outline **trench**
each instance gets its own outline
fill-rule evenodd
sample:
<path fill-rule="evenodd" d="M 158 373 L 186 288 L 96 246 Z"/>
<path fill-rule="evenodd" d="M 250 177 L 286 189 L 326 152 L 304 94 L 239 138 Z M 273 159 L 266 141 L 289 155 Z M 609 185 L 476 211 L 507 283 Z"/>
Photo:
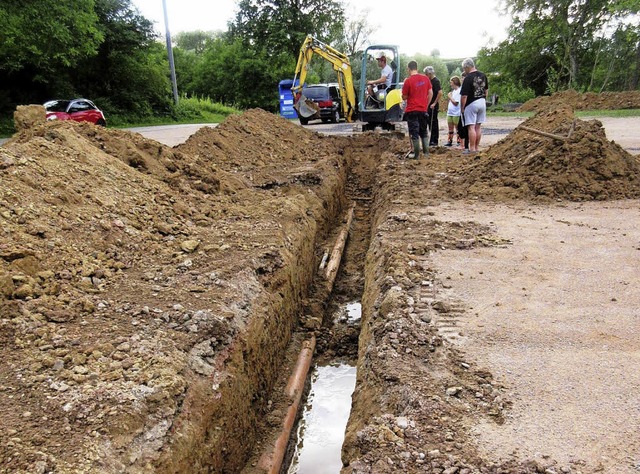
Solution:
<path fill-rule="evenodd" d="M 369 245 L 371 229 L 372 184 L 379 152 L 366 147 L 360 150 L 356 145 L 345 160 L 349 164 L 343 196 L 336 197 L 344 205 L 326 239 L 317 245 L 316 258 L 322 266 L 344 227 L 349 208 L 353 205 L 353 215 L 335 279 L 329 288 L 320 270 L 316 272 L 299 327 L 295 331 L 285 357 L 285 366 L 271 398 L 270 414 L 260 433 L 254 450 L 242 473 L 277 472 L 289 474 L 302 473 L 339 473 L 342 468 L 341 451 L 351 410 L 352 396 L 356 383 L 356 370 L 362 308 L 360 301 L 363 295 L 365 258 Z M 316 337 L 312 364 L 307 373 L 295 423 L 289 434 L 281 465 L 277 470 L 264 461 L 273 453 L 276 436 L 282 436 L 282 423 L 278 421 L 285 416 L 286 408 L 278 398 L 277 392 L 281 392 L 294 371 L 291 362 L 311 333 Z M 285 398 L 284 405 L 291 401 Z"/>

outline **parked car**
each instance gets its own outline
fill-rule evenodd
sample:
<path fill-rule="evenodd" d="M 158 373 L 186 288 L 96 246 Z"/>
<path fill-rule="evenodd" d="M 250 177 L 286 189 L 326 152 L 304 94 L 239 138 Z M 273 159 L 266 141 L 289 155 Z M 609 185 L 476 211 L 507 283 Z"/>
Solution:
<path fill-rule="evenodd" d="M 81 98 L 69 100 L 52 100 L 45 103 L 46 116 L 47 120 L 72 120 L 80 122 L 85 121 L 90 122 L 97 125 L 106 126 L 106 120 L 102 111 L 90 100 Z"/>
<path fill-rule="evenodd" d="M 338 83 L 330 83 L 328 84 L 317 84 L 305 86 L 302 91 L 302 95 L 308 100 L 313 101 L 318 107 L 318 112 L 310 117 L 305 118 L 299 117 L 301 124 L 305 125 L 311 120 L 320 118 L 324 123 L 329 122 L 338 123 L 344 116 L 344 112 L 342 109 L 342 102 Z"/>

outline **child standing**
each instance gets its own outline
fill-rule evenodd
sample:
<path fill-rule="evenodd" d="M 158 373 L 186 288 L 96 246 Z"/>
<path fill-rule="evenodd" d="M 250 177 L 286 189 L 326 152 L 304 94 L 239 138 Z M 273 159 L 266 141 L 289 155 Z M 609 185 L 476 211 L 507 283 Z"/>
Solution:
<path fill-rule="evenodd" d="M 450 85 L 452 89 L 448 94 L 448 108 L 447 113 L 448 135 L 448 142 L 444 145 L 449 147 L 453 145 L 454 130 L 456 130 L 460 121 L 460 117 L 461 113 L 460 108 L 460 93 L 461 81 L 458 76 L 453 76 L 450 80 Z"/>

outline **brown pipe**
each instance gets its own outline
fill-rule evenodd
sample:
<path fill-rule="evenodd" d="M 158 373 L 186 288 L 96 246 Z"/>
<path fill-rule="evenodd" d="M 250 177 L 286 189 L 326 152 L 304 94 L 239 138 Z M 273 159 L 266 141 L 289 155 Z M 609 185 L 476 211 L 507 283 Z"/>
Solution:
<path fill-rule="evenodd" d="M 520 125 L 518 128 L 525 131 L 539 135 L 545 137 L 560 141 L 565 142 L 567 141 L 569 137 L 566 137 L 546 132 L 531 128 L 526 126 Z"/>
<path fill-rule="evenodd" d="M 298 357 L 294 371 L 288 381 L 285 391 L 286 395 L 290 398 L 290 402 L 283 424 L 281 433 L 275 443 L 272 450 L 262 455 L 258 463 L 258 467 L 262 470 L 266 471 L 270 474 L 278 474 L 282 466 L 293 427 L 297 418 L 297 414 L 304 390 L 308 372 L 311 364 L 316 342 L 314 335 L 308 340 L 303 342 L 303 345 Z"/>
<path fill-rule="evenodd" d="M 328 282 L 329 289 L 331 289 L 334 281 L 337 275 L 338 270 L 350 228 L 354 213 L 355 203 L 353 203 L 347 214 L 346 224 L 341 231 L 334 245 L 329 262 L 326 267 L 325 276 Z"/>

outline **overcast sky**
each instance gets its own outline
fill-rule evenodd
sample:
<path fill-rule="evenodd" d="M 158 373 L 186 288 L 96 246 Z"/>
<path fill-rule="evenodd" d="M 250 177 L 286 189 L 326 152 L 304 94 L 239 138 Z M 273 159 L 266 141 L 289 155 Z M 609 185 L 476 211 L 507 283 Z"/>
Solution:
<path fill-rule="evenodd" d="M 368 21 L 376 30 L 371 38 L 371 43 L 397 44 L 402 55 L 410 56 L 416 53 L 428 54 L 435 49 L 439 50 L 442 58 L 454 58 L 474 56 L 481 47 L 506 39 L 506 28 L 509 22 L 505 17 L 501 17 L 497 11 L 498 0 L 461 0 L 434 2 L 419 2 L 415 0 L 345 0 L 347 14 L 352 17 L 368 8 Z M 234 18 L 236 7 L 235 0 L 166 0 L 171 35 L 184 31 L 202 30 L 206 31 L 227 30 L 227 23 Z M 131 0 L 144 16 L 154 22 L 158 31 L 164 33 L 165 29 L 163 13 L 162 0 Z"/>

